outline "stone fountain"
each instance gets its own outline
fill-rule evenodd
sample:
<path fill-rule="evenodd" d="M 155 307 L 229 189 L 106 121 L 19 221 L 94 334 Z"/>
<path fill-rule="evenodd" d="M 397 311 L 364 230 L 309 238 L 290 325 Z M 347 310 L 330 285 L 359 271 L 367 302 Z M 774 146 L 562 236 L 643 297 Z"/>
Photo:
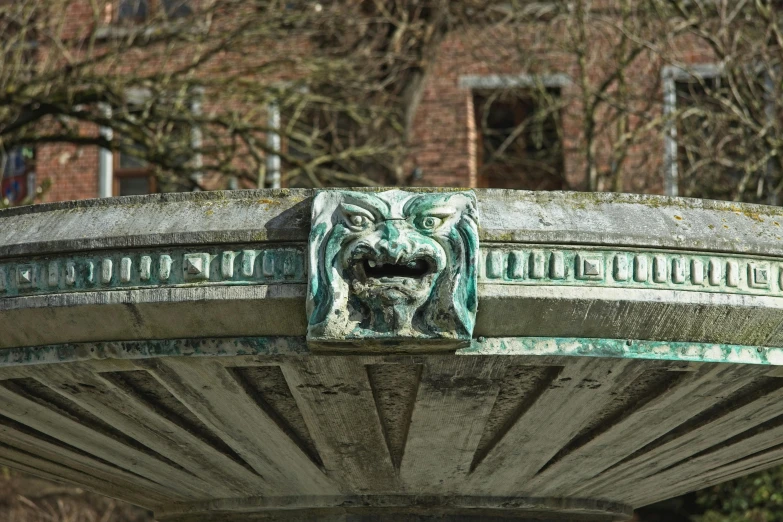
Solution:
<path fill-rule="evenodd" d="M 631 517 L 632 509 L 783 462 L 783 212 L 779 208 L 650 196 L 475 190 L 379 190 L 272 190 L 158 195 L 50 204 L 0 211 L 0 463 L 49 479 L 71 483 L 151 509 L 164 522 L 280 520 L 542 520 L 619 521 Z"/>

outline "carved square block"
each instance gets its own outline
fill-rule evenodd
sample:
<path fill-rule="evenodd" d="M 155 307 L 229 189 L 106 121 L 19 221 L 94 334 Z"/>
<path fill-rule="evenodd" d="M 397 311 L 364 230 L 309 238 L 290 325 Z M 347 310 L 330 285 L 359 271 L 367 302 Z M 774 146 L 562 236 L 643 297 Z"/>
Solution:
<path fill-rule="evenodd" d="M 578 279 L 601 280 L 604 278 L 604 266 L 603 257 L 600 255 L 590 255 L 578 254 L 576 257 L 576 276 Z"/>
<path fill-rule="evenodd" d="M 209 279 L 210 255 L 207 253 L 193 253 L 191 254 L 185 254 L 183 258 L 183 273 L 185 281 L 205 280 Z"/>
<path fill-rule="evenodd" d="M 312 227 L 309 241 L 308 314 L 308 342 L 314 347 L 333 349 L 419 351 L 439 348 L 450 349 L 468 344 L 471 340 L 477 306 L 478 238 L 477 226 L 478 216 L 475 195 L 471 192 L 416 193 L 394 190 L 377 193 L 332 190 L 319 192 L 313 200 Z M 495 275 L 494 258 L 490 272 Z M 502 270 L 499 259 L 496 268 Z"/>
<path fill-rule="evenodd" d="M 21 288 L 27 288 L 32 287 L 34 282 L 35 276 L 35 272 L 33 267 L 28 265 L 17 267 L 16 280 L 17 278 L 17 285 Z"/>
<path fill-rule="evenodd" d="M 751 288 L 769 288 L 772 276 L 771 275 L 771 268 L 769 263 L 764 263 L 750 262 L 748 265 L 748 283 Z"/>

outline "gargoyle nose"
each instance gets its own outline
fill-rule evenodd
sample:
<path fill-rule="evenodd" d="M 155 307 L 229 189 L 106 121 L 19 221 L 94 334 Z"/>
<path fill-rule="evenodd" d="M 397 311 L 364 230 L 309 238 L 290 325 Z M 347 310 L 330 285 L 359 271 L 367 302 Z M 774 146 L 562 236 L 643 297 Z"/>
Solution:
<path fill-rule="evenodd" d="M 401 233 L 393 222 L 385 222 L 381 231 L 381 238 L 378 243 L 378 250 L 380 254 L 388 257 L 396 261 L 406 253 L 410 253 L 410 249 L 407 241 L 401 239 Z"/>

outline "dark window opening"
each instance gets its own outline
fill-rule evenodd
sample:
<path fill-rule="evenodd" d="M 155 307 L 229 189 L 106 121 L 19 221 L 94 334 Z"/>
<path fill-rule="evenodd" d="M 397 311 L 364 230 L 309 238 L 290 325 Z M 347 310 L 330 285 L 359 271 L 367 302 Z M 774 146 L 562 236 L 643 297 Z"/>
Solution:
<path fill-rule="evenodd" d="M 754 152 L 746 148 L 754 142 L 745 134 L 746 130 L 725 109 L 721 101 L 729 97 L 728 87 L 719 76 L 675 80 L 677 118 L 677 152 L 676 157 L 680 195 L 691 197 L 706 197 L 720 199 L 733 199 L 735 190 L 745 175 L 744 164 L 746 159 L 764 152 L 759 150 Z"/>
<path fill-rule="evenodd" d="M 168 19 L 184 18 L 192 14 L 192 9 L 188 0 L 163 0 L 163 8 Z"/>
<path fill-rule="evenodd" d="M 143 148 L 138 146 L 131 146 L 132 152 L 118 151 L 114 156 L 114 172 L 113 195 L 117 196 L 138 195 L 142 195 L 155 193 L 157 188 L 156 176 L 152 165 L 143 158 L 144 154 Z"/>
<path fill-rule="evenodd" d="M 193 14 L 193 11 L 190 0 L 119 0 L 117 11 L 117 21 L 120 23 L 139 23 L 147 21 L 158 13 L 162 13 L 165 17 L 170 20 L 187 17 Z"/>
<path fill-rule="evenodd" d="M 181 183 L 185 178 L 184 174 L 190 173 L 198 165 L 198 156 L 194 148 L 197 146 L 194 140 L 194 125 L 185 121 L 171 121 L 172 114 L 164 109 L 160 115 L 154 112 L 143 117 L 149 118 L 144 124 L 144 136 L 157 136 L 161 140 L 142 143 L 143 137 L 136 140 L 118 131 L 114 134 L 118 149 L 114 155 L 114 195 L 133 195 L 154 193 L 158 191 L 185 190 L 192 188 L 186 183 Z M 136 113 L 139 107 L 130 107 L 130 113 Z"/>
<path fill-rule="evenodd" d="M 387 171 L 383 165 L 383 159 L 370 155 L 352 154 L 353 150 L 371 146 L 383 137 L 376 134 L 377 130 L 363 123 L 358 122 L 345 112 L 314 107 L 302 111 L 298 111 L 293 119 L 288 119 L 284 112 L 281 133 L 281 179 L 283 186 L 293 188 L 309 188 L 315 186 L 313 177 L 330 186 L 354 186 L 361 183 L 358 178 L 378 180 L 381 184 L 386 182 Z"/>
<path fill-rule="evenodd" d="M 0 199 L 12 205 L 22 203 L 34 195 L 33 191 L 35 178 L 35 148 L 31 146 L 20 146 L 12 149 L 4 155 L 0 155 Z"/>
<path fill-rule="evenodd" d="M 117 17 L 118 21 L 123 22 L 143 22 L 148 18 L 150 13 L 148 0 L 120 0 L 118 8 Z"/>
<path fill-rule="evenodd" d="M 154 192 L 154 179 L 147 176 L 122 176 L 117 178 L 117 185 L 116 196 L 142 195 L 146 195 Z"/>
<path fill-rule="evenodd" d="M 474 94 L 474 114 L 478 138 L 477 159 L 479 186 L 486 187 L 538 190 L 559 190 L 564 188 L 564 159 L 561 135 L 559 103 L 561 93 L 559 88 L 548 88 L 542 91 L 479 91 Z"/>

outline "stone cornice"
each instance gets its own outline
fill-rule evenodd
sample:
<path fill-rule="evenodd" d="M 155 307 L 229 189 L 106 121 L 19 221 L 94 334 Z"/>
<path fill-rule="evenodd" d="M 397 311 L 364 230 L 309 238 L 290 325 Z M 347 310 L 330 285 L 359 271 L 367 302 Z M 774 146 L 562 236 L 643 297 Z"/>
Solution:
<path fill-rule="evenodd" d="M 268 242 L 307 242 L 313 190 L 292 189 L 152 195 L 58 203 L 0 210 L 0 258 L 89 250 Z M 481 219 L 479 234 L 481 243 L 512 242 L 583 246 L 616 246 L 783 257 L 783 208 L 647 195 L 509 191 L 489 189 L 476 191 Z M 405 189 L 412 191 L 443 191 L 449 189 Z"/>
<path fill-rule="evenodd" d="M 233 286 L 305 283 L 307 270 L 303 244 L 255 244 L 246 245 L 158 248 L 85 252 L 55 256 L 26 256 L 0 261 L 0 298 L 147 288 L 214 286 Z M 683 291 L 783 297 L 783 258 L 645 249 L 607 249 L 595 247 L 565 247 L 524 243 L 492 243 L 482 247 L 478 283 L 535 286 L 573 286 L 577 287 L 667 289 Z"/>
<path fill-rule="evenodd" d="M 0 331 L 0 348 L 108 340 L 225 336 L 305 335 L 306 327 L 307 235 L 310 228 L 311 190 L 170 194 L 54 204 L 0 211 Z M 478 309 L 474 336 L 607 337 L 774 347 L 783 345 L 783 247 L 779 244 L 783 215 L 778 208 L 647 196 L 476 190 L 479 208 Z"/>

